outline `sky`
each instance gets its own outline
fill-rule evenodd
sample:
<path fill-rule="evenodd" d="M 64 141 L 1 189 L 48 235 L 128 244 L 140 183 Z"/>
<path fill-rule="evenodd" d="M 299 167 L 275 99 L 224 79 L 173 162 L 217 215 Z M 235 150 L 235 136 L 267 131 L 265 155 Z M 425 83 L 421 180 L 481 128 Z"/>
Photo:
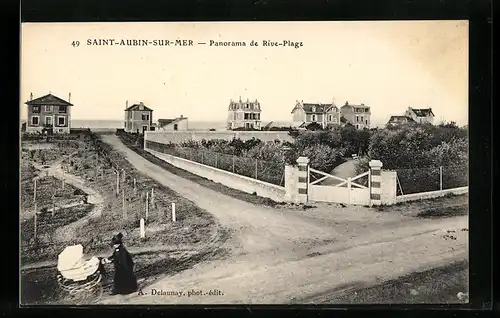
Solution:
<path fill-rule="evenodd" d="M 67 100 L 71 91 L 72 119 L 123 120 L 126 100 L 130 105 L 141 101 L 154 110 L 153 119 L 184 116 L 193 121 L 226 121 L 230 99 L 258 99 L 261 104 L 263 121 L 292 121 L 291 112 L 297 100 L 308 102 L 334 103 L 340 106 L 346 103 L 371 105 L 373 125 L 382 125 L 393 115 L 402 115 L 409 105 L 414 108 L 432 108 L 437 120 L 454 121 L 464 126 L 468 121 L 468 21 L 355 21 L 351 22 L 283 22 L 121 23 L 28 23 L 22 24 L 21 61 L 21 118 L 26 118 L 26 102 L 32 93 L 34 98 L 50 93 Z M 194 46 L 88 46 L 87 39 L 193 40 Z M 212 41 L 246 41 L 246 47 L 219 47 L 197 44 Z M 302 42 L 302 46 L 298 48 L 291 46 L 265 47 L 261 44 L 264 40 Z M 253 39 L 260 46 L 249 46 Z M 71 46 L 76 41 L 81 42 L 78 47 Z"/>

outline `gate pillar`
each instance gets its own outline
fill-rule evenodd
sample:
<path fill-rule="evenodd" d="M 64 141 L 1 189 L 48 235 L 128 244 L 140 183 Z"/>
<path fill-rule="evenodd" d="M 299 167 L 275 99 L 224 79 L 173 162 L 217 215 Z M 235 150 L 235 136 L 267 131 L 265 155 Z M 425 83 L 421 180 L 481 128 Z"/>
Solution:
<path fill-rule="evenodd" d="M 297 160 L 298 167 L 297 176 L 298 180 L 297 181 L 298 194 L 297 199 L 297 203 L 301 203 L 306 204 L 308 201 L 309 178 L 309 159 L 306 157 L 299 157 Z"/>
<path fill-rule="evenodd" d="M 369 162 L 370 170 L 370 205 L 381 205 L 381 169 L 383 165 L 381 161 L 377 160 L 372 160 Z"/>

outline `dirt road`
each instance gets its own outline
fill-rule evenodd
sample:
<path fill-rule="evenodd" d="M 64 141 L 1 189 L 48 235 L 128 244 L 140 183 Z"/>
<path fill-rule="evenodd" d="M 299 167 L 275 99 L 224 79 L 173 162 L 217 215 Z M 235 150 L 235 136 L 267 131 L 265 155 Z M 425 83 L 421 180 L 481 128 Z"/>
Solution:
<path fill-rule="evenodd" d="M 126 158 L 140 171 L 189 199 L 218 218 L 222 225 L 232 228 L 234 232 L 226 247 L 232 249 L 232 254 L 225 259 L 199 264 L 193 268 L 163 279 L 143 290 L 144 295 L 115 296 L 104 299 L 102 303 L 150 304 L 217 303 L 283 304 L 296 302 L 333 289 L 337 286 L 352 282 L 371 284 L 421 269 L 431 268 L 467 256 L 467 233 L 459 230 L 467 226 L 467 217 L 404 223 L 397 227 L 383 228 L 376 232 L 357 232 L 356 236 L 346 237 L 341 229 L 305 218 L 287 211 L 256 206 L 224 195 L 172 174 L 151 163 L 123 145 L 115 135 L 102 136 L 104 141 L 125 154 Z M 448 240 L 443 238 L 443 229 L 455 229 L 457 240 Z M 179 296 L 168 295 L 176 291 L 181 292 Z M 194 295 L 201 290 L 201 295 Z M 158 294 L 153 296 L 155 289 Z"/>

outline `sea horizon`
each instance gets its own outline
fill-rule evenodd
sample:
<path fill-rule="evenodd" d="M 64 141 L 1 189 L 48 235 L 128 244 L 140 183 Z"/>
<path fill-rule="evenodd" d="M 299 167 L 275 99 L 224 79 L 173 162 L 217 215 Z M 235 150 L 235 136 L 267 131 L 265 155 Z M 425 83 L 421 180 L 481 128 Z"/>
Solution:
<path fill-rule="evenodd" d="M 124 120 L 110 119 L 71 119 L 71 127 L 74 128 L 109 129 L 117 129 L 124 128 Z M 219 130 L 226 130 L 226 121 L 205 121 L 201 120 L 199 121 L 188 121 L 188 130 L 208 130 L 212 129 Z M 290 121 L 273 121 L 273 126 L 289 126 L 293 123 Z M 262 126 L 268 125 L 271 121 L 262 121 Z M 26 121 L 26 119 L 21 119 L 21 122 Z"/>

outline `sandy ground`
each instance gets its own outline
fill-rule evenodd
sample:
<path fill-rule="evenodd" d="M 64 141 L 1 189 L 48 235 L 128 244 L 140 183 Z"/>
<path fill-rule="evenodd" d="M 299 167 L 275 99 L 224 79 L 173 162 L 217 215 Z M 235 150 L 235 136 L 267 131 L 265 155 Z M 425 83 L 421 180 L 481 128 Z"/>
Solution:
<path fill-rule="evenodd" d="M 430 220 L 415 219 L 397 214 L 368 212 L 366 208 L 342 208 L 322 205 L 313 212 L 323 217 L 307 217 L 304 212 L 256 206 L 224 195 L 172 174 L 151 163 L 123 145 L 116 136 L 108 135 L 102 139 L 125 154 L 126 158 L 140 171 L 192 201 L 218 218 L 221 224 L 233 230 L 231 237 L 225 244 L 233 253 L 223 259 L 199 264 L 192 268 L 158 281 L 141 291 L 145 294 L 107 297 L 100 303 L 107 304 L 276 304 L 298 303 L 304 299 L 333 290 L 339 286 L 352 283 L 373 284 L 415 271 L 434 267 L 467 257 L 468 232 L 460 230 L 469 226 L 467 217 Z M 446 239 L 443 235 L 450 229 L 456 232 L 456 240 Z M 176 296 L 170 292 L 179 292 Z"/>

